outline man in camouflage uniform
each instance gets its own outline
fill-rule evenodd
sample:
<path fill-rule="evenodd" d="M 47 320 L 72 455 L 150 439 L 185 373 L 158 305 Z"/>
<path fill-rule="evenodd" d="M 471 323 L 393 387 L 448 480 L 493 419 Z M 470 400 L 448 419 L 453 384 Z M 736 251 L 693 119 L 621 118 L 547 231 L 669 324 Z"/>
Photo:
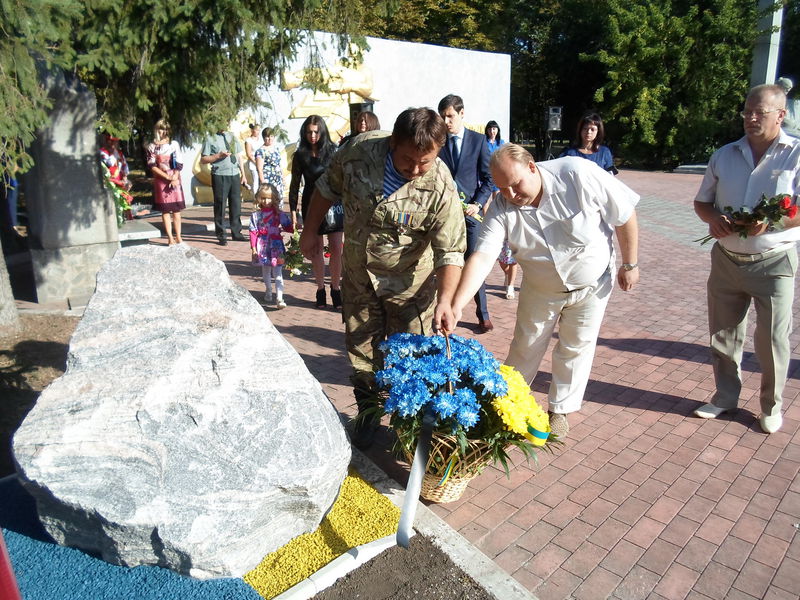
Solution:
<path fill-rule="evenodd" d="M 397 331 L 430 335 L 434 326 L 451 311 L 450 300 L 460 277 L 465 247 L 465 228 L 462 207 L 449 170 L 437 156 L 446 139 L 446 128 L 437 113 L 427 108 L 407 109 L 397 117 L 392 134 L 380 131 L 367 132 L 358 136 L 335 155 L 327 171 L 318 180 L 300 242 L 304 255 L 313 257 L 319 243 L 318 227 L 329 207 L 335 202 L 342 201 L 345 217 L 342 292 L 347 351 L 354 370 L 352 380 L 359 414 L 375 400 L 374 372 L 382 367 L 382 357 L 377 345 Z M 356 429 L 356 447 L 366 448 L 371 444 L 378 419 L 367 419 Z"/>

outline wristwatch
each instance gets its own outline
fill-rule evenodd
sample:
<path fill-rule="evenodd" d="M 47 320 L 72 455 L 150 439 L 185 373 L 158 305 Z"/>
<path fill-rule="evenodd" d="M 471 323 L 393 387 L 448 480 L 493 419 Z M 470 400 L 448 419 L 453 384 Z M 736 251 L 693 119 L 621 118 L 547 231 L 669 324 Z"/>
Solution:
<path fill-rule="evenodd" d="M 630 271 L 638 267 L 638 263 L 624 263 L 623 262 L 622 267 L 625 271 Z"/>

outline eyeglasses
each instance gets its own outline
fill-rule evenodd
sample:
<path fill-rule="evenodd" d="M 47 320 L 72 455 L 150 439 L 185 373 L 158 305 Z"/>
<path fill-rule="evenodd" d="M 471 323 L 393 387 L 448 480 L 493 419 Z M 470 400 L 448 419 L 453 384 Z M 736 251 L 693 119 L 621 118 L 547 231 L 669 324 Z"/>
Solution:
<path fill-rule="evenodd" d="M 784 109 L 772 109 L 770 110 L 745 110 L 740 112 L 739 114 L 742 118 L 747 119 L 755 117 L 759 119 L 770 113 L 782 110 Z"/>

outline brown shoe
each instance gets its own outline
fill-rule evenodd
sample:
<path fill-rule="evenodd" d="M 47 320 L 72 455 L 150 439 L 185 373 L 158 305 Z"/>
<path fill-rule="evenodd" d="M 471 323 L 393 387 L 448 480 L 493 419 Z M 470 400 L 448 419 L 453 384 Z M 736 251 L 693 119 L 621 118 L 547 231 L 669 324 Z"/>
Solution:
<path fill-rule="evenodd" d="M 549 413 L 550 434 L 557 436 L 559 440 L 563 440 L 566 438 L 569 431 L 569 426 L 566 414 Z"/>
<path fill-rule="evenodd" d="M 483 320 L 479 321 L 478 329 L 479 333 L 488 333 L 494 329 L 493 325 L 491 320 Z"/>

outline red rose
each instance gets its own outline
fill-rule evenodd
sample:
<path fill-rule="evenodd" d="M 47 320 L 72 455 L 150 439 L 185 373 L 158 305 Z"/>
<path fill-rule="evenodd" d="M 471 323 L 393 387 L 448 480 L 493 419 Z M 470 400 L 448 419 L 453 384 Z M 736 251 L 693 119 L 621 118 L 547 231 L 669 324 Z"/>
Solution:
<path fill-rule="evenodd" d="M 791 200 L 790 196 L 786 195 L 781 199 L 780 203 L 780 207 L 783 209 L 788 209 L 791 205 Z"/>
<path fill-rule="evenodd" d="M 787 212 L 787 216 L 789 219 L 793 219 L 797 214 L 798 210 L 798 206 L 794 205 L 788 208 Z"/>

